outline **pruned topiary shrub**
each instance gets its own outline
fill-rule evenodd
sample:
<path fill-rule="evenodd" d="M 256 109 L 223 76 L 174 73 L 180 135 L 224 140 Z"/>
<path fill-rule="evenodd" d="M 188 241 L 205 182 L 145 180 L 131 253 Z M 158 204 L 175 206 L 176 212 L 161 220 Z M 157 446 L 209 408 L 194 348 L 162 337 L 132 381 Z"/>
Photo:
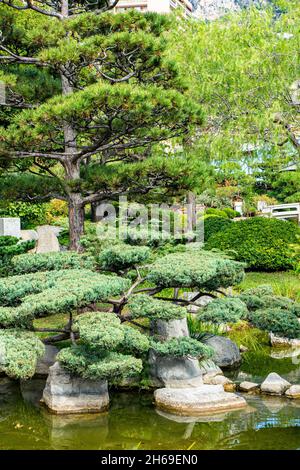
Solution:
<path fill-rule="evenodd" d="M 179 338 L 173 338 L 167 341 L 159 341 L 155 340 L 155 339 L 151 341 L 151 348 L 157 353 L 162 356 L 183 357 L 190 357 L 202 359 L 211 357 L 213 354 L 213 350 L 209 346 L 204 344 L 200 342 L 195 339 L 188 337 L 181 337 Z"/>
<path fill-rule="evenodd" d="M 146 246 L 138 246 L 134 247 L 123 244 L 119 244 L 103 250 L 97 258 L 97 262 L 102 269 L 112 271 L 121 271 L 125 269 L 129 268 L 135 265 L 139 265 L 145 262 L 149 259 L 151 253 L 150 249 Z"/>
<path fill-rule="evenodd" d="M 195 287 L 213 291 L 221 287 L 228 287 L 240 283 L 244 277 L 244 272 L 243 265 L 230 259 L 222 257 L 212 252 L 202 251 L 196 253 L 196 251 L 190 251 L 182 253 L 176 253 L 168 255 L 158 260 L 150 267 L 147 279 L 157 285 L 164 287 Z"/>
<path fill-rule="evenodd" d="M 232 297 L 225 298 L 219 298 L 215 299 L 206 306 L 201 312 L 198 316 L 198 318 L 200 321 L 218 324 L 227 323 L 235 323 L 242 319 L 247 318 L 248 310 L 246 305 L 243 301 L 238 298 Z"/>
<path fill-rule="evenodd" d="M 297 237 L 300 233 L 299 229 L 295 224 L 276 219 L 271 219 L 260 217 L 256 217 L 232 223 L 227 229 L 210 237 L 206 245 L 206 249 L 216 249 L 231 253 L 237 260 L 247 263 L 247 268 L 258 271 L 276 271 L 292 269 L 295 265 L 297 261 L 294 255 L 294 250 L 291 245 L 297 243 Z"/>
<path fill-rule="evenodd" d="M 15 329 L 9 329 L 1 330 L 0 328 L 0 371 L 12 378 L 25 379 L 32 377 L 35 371 L 38 358 L 43 356 L 45 350 L 44 346 L 34 333 Z"/>
<path fill-rule="evenodd" d="M 93 269 L 95 265 L 93 258 L 73 252 L 60 252 L 56 253 L 42 253 L 33 255 L 29 254 L 14 257 L 12 261 L 13 265 L 13 274 L 22 274 L 46 271 L 72 269 Z"/>
<path fill-rule="evenodd" d="M 257 310 L 251 313 L 249 318 L 252 324 L 259 329 L 274 333 L 281 337 L 292 338 L 300 338 L 300 325 L 298 320 L 296 316 L 290 312 L 282 309 L 271 308 L 273 309 Z"/>
<path fill-rule="evenodd" d="M 184 318 L 187 313 L 186 309 L 180 306 L 161 300 L 151 297 L 145 294 L 139 294 L 131 298 L 128 306 L 130 313 L 133 318 L 148 318 L 151 320 L 157 320 L 159 319 L 167 321 L 171 320 L 176 319 Z"/>

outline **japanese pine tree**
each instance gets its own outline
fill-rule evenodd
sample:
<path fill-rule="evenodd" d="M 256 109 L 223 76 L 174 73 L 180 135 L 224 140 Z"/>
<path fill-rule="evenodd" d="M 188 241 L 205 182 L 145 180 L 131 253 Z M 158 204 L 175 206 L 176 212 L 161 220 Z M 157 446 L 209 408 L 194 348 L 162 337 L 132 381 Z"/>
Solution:
<path fill-rule="evenodd" d="M 1 117 L 3 125 L 0 136 L 0 165 L 5 174 L 1 179 L 3 193 L 26 200 L 58 198 L 68 201 L 71 249 L 80 250 L 80 239 L 84 229 L 84 209 L 86 205 L 126 194 L 146 194 L 159 184 L 172 188 L 190 185 L 188 161 L 183 157 L 179 160 L 153 156 L 153 146 L 172 139 L 183 140 L 192 126 L 202 124 L 202 112 L 198 105 L 187 97 L 185 87 L 174 61 L 166 58 L 167 41 L 164 33 L 172 24 L 170 17 L 153 14 L 142 14 L 134 11 L 124 14 L 114 14 L 110 11 L 118 1 L 74 2 L 70 0 L 54 1 L 0 0 L 1 13 L 0 28 L 2 33 L 0 48 L 1 81 L 6 83 L 7 99 Z"/>

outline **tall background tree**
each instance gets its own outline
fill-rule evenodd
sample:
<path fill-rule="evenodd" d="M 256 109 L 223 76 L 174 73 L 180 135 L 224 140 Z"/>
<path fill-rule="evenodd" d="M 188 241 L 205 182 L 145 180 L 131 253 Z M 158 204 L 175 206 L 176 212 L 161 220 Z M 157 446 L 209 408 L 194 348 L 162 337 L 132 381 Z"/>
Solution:
<path fill-rule="evenodd" d="M 299 47 L 300 5 L 298 1 L 274 0 L 265 8 L 250 8 L 211 22 L 182 20 L 171 33 L 174 46 L 170 51 L 181 67 L 188 71 L 189 88 L 192 98 L 202 106 L 206 115 L 206 124 L 197 137 L 199 159 L 207 155 L 217 170 L 218 184 L 239 184 L 245 187 L 254 186 L 254 189 L 265 191 L 274 189 L 270 176 L 273 182 L 282 175 L 280 171 L 292 164 L 299 164 L 300 135 L 299 106 L 300 100 Z M 280 183 L 279 190 L 274 192 L 280 198 Z"/>
<path fill-rule="evenodd" d="M 203 173 L 202 165 L 193 168 L 192 160 L 181 154 L 179 158 L 169 158 L 165 152 L 153 152 L 153 146 L 174 139 L 177 144 L 185 140 L 192 128 L 203 123 L 201 107 L 188 98 L 186 87 L 174 61 L 168 58 L 166 53 L 167 43 L 165 32 L 172 26 L 172 20 L 166 16 L 133 12 L 114 15 L 110 11 L 118 2 L 88 2 L 9 1 L 1 0 L 1 79 L 7 86 L 7 99 L 1 115 L 3 125 L 0 136 L 1 184 L 2 196 L 33 200 L 55 197 L 68 201 L 71 249 L 80 249 L 80 238 L 84 229 L 84 209 L 86 205 L 126 194 L 145 194 L 159 186 L 175 191 L 179 188 L 193 186 L 191 174 Z"/>

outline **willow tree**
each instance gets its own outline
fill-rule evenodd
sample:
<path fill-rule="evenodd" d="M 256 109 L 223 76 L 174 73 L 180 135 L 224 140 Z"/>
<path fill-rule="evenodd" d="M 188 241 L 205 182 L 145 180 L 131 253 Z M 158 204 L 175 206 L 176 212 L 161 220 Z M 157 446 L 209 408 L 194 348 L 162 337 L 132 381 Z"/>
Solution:
<path fill-rule="evenodd" d="M 171 33 L 174 47 L 172 51 L 181 67 L 188 72 L 192 97 L 203 106 L 207 117 L 207 124 L 198 137 L 198 156 L 208 155 L 219 171 L 219 182 L 243 183 L 246 187 L 256 182 L 252 175 L 255 171 L 260 187 L 262 178 L 267 172 L 269 182 L 277 177 L 281 170 L 293 163 L 298 162 L 300 153 L 299 124 L 300 80 L 299 69 L 299 22 L 300 6 L 297 0 L 274 0 L 265 8 L 252 8 L 230 14 L 216 21 L 208 22 L 197 21 L 191 22 L 182 21 Z M 251 171 L 244 171 L 250 167 Z"/>
<path fill-rule="evenodd" d="M 15 112 L 9 116 L 8 125 L 3 126 L 0 136 L 1 147 L 0 158 L 6 177 L 2 179 L 4 188 L 13 191 L 19 189 L 19 197 L 32 200 L 39 194 L 46 198 L 54 197 L 68 200 L 71 249 L 80 249 L 80 238 L 84 229 L 84 209 L 86 205 L 125 194 L 144 194 L 161 184 L 174 188 L 180 182 L 188 185 L 188 161 L 151 156 L 153 146 L 172 139 L 184 139 L 192 126 L 203 122 L 200 107 L 187 98 L 185 88 L 173 60 L 167 60 L 165 50 L 167 45 L 164 33 L 172 23 L 167 16 L 134 12 L 113 15 L 110 11 L 118 3 L 106 1 L 86 2 L 61 1 L 1 0 L 1 24 L 2 35 L 0 63 L 6 67 L 1 76 L 9 91 L 7 103 L 15 107 Z M 24 90 L 24 70 L 28 70 L 26 80 L 40 80 L 41 85 L 27 102 Z M 53 85 L 51 94 L 44 91 L 50 81 Z"/>

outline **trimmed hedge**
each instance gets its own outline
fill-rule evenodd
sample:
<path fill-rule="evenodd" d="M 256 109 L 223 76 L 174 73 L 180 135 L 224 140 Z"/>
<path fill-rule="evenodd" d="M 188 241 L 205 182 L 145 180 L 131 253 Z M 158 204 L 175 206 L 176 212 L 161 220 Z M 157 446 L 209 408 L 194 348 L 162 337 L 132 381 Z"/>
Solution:
<path fill-rule="evenodd" d="M 72 269 L 95 269 L 95 261 L 89 256 L 80 254 L 73 252 L 59 252 L 56 253 L 26 254 L 14 257 L 12 261 L 13 267 L 13 274 L 24 274 L 45 271 Z"/>
<path fill-rule="evenodd" d="M 292 223 L 279 220 L 260 217 L 256 217 L 232 223 L 227 229 L 210 237 L 206 245 L 206 249 L 216 249 L 232 253 L 235 259 L 246 263 L 249 269 L 260 271 L 275 271 L 286 270 L 294 268 L 297 261 L 290 244 L 297 244 L 297 237 L 300 233 L 299 228 Z"/>
<path fill-rule="evenodd" d="M 233 223 L 230 219 L 222 217 L 216 216 L 212 216 L 204 219 L 204 238 L 205 242 L 209 240 L 211 236 L 217 233 L 221 232 L 227 228 Z"/>

